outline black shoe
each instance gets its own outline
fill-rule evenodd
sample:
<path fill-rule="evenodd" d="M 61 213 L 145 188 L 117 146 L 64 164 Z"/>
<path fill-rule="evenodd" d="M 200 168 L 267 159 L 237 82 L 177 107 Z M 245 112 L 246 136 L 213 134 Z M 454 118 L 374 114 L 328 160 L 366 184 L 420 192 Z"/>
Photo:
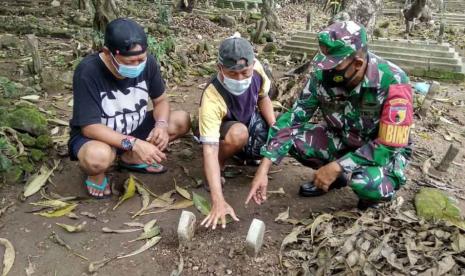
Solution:
<path fill-rule="evenodd" d="M 369 208 L 378 209 L 380 207 L 380 203 L 378 202 L 371 201 L 367 200 L 359 199 L 357 206 L 358 209 L 362 211 L 364 211 L 368 209 Z"/>
<path fill-rule="evenodd" d="M 300 196 L 307 197 L 313 197 L 320 196 L 326 193 L 326 192 L 316 187 L 313 182 L 306 182 L 300 186 L 299 193 Z M 342 175 L 341 175 L 330 185 L 329 190 L 338 189 L 339 189 L 346 186 L 347 182 L 346 178 Z"/>

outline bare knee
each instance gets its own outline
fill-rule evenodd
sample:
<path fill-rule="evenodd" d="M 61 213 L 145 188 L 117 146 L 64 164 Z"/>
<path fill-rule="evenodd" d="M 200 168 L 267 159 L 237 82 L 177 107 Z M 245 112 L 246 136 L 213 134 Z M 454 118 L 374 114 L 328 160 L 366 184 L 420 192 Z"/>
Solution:
<path fill-rule="evenodd" d="M 171 112 L 168 132 L 169 132 L 171 138 L 177 138 L 182 136 L 188 133 L 191 127 L 191 122 L 189 113 L 185 111 L 179 110 Z"/>
<path fill-rule="evenodd" d="M 108 145 L 102 142 L 96 141 L 90 141 L 83 145 L 79 151 L 78 156 L 80 166 L 85 173 L 89 175 L 97 175 L 105 172 L 109 168 L 113 161 L 115 157 L 115 153 L 113 149 Z"/>
<path fill-rule="evenodd" d="M 249 135 L 248 136 L 248 131 L 247 127 L 243 124 L 241 123 L 236 123 L 231 126 L 226 134 L 225 139 L 225 143 L 240 148 L 244 147 L 247 144 Z"/>

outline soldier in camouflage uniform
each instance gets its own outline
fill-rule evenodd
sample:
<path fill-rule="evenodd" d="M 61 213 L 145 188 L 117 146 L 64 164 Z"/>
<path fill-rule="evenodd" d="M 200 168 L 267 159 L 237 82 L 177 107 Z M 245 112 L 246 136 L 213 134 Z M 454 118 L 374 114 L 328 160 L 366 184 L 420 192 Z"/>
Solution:
<path fill-rule="evenodd" d="M 312 62 L 315 69 L 311 75 L 300 97 L 289 111 L 281 115 L 269 132 L 267 144 L 263 147 L 261 153 L 264 157 L 252 183 L 252 187 L 246 202 L 253 199 L 258 205 L 265 201 L 268 181 L 267 174 L 272 163 L 279 163 L 288 153 L 302 163 L 315 169 L 313 181 L 301 185 L 300 192 L 301 196 L 319 196 L 331 189 L 348 185 L 360 197 L 358 208 L 363 209 L 375 206 L 378 202 L 391 200 L 395 193 L 406 181 L 404 170 L 411 152 L 409 144 L 409 133 L 413 118 L 412 95 L 408 77 L 399 67 L 382 59 L 368 51 L 365 27 L 351 21 L 334 23 L 318 34 L 320 51 Z M 320 108 L 324 120 L 318 124 L 310 122 L 314 113 Z"/>

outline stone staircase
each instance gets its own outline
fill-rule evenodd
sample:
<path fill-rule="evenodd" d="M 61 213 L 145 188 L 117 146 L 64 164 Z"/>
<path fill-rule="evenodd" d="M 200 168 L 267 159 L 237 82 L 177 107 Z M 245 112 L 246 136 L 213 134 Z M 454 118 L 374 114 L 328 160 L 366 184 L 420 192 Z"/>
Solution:
<path fill-rule="evenodd" d="M 462 26 L 465 27 L 465 14 L 453 13 L 444 13 L 444 18 L 446 25 Z M 391 16 L 395 16 L 400 15 L 400 9 L 383 9 L 383 15 Z M 440 22 L 440 13 L 433 13 L 433 18 L 437 24 Z"/>
<path fill-rule="evenodd" d="M 217 7 L 222 8 L 241 9 L 245 9 L 257 8 L 261 7 L 262 1 L 260 0 L 217 0 L 216 5 Z"/>
<path fill-rule="evenodd" d="M 445 43 L 439 44 L 435 42 L 419 41 L 412 41 L 400 39 L 375 39 L 369 42 L 369 49 L 374 53 L 396 64 L 405 70 L 411 72 L 421 70 L 427 71 L 434 70 L 457 73 L 465 75 L 465 67 L 461 57 L 454 49 Z M 281 53 L 286 54 L 294 53 L 299 54 L 306 53 L 310 55 L 314 54 L 318 47 L 316 37 L 316 33 L 305 31 L 299 31 L 288 41 L 284 43 Z"/>
<path fill-rule="evenodd" d="M 462 12 L 465 11 L 465 0 L 444 0 L 446 4 L 446 11 Z"/>

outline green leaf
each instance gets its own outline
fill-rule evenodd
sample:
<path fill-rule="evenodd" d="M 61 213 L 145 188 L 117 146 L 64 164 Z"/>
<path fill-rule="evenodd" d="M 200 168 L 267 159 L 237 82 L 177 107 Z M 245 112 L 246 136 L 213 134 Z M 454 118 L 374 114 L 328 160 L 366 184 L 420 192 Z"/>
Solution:
<path fill-rule="evenodd" d="M 211 206 L 210 202 L 200 195 L 194 192 L 193 193 L 193 202 L 195 206 L 202 214 L 206 216 L 210 213 L 211 207 Z"/>
<path fill-rule="evenodd" d="M 114 210 L 125 201 L 128 199 L 132 198 L 135 194 L 136 190 L 135 179 L 134 181 L 134 176 L 131 174 L 129 178 L 126 180 L 125 187 L 126 187 L 125 192 L 120 198 L 118 202 L 114 207 L 113 210 Z"/>
<path fill-rule="evenodd" d="M 51 218 L 60 217 L 66 215 L 72 211 L 77 207 L 77 204 L 69 204 L 68 206 L 58 209 L 51 211 L 47 211 L 36 213 L 37 214 L 44 217 Z"/>

